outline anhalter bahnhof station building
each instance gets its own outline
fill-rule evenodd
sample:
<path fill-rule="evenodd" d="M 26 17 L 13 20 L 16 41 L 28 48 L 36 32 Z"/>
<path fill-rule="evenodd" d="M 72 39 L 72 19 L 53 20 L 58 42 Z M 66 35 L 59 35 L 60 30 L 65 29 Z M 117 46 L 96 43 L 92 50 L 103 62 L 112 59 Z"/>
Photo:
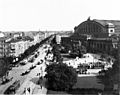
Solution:
<path fill-rule="evenodd" d="M 72 45 L 77 43 L 77 41 L 79 45 L 81 41 L 82 46 L 83 45 L 86 46 L 88 51 L 94 52 L 98 51 L 96 52 L 101 52 L 111 54 L 111 52 L 115 49 L 117 49 L 118 37 L 120 33 L 120 20 L 99 20 L 95 19 L 91 20 L 90 19 L 89 17 L 88 19 L 80 24 L 74 28 L 74 33 L 68 38 L 62 38 L 62 44 L 72 44 Z"/>

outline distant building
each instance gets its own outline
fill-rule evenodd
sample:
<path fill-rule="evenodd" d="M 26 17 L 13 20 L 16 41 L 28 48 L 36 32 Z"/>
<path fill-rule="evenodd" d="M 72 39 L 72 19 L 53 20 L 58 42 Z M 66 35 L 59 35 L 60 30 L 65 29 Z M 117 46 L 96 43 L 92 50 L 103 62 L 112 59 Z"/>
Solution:
<path fill-rule="evenodd" d="M 5 37 L 4 33 L 0 32 L 0 58 L 7 57 L 9 56 L 9 45 L 10 44 L 6 43 L 7 42 L 5 41 L 10 38 L 6 37 Z"/>
<path fill-rule="evenodd" d="M 69 38 L 73 33 L 73 31 L 60 31 L 62 32 L 58 32 L 56 35 L 56 40 L 57 44 L 62 44 L 63 45 L 67 43 L 71 43 L 71 39 Z M 64 41 L 64 42 L 63 43 L 63 41 Z"/>
<path fill-rule="evenodd" d="M 38 34 L 34 35 L 33 39 L 34 37 L 34 44 L 41 42 L 42 40 L 46 38 L 45 33 L 39 32 L 41 33 L 36 33 Z"/>
<path fill-rule="evenodd" d="M 1 32 L 0 33 L 0 37 L 5 37 L 5 34 Z"/>
<path fill-rule="evenodd" d="M 61 36 L 56 34 L 56 38 L 55 36 L 56 40 L 56 43 L 59 44 L 61 43 Z"/>
<path fill-rule="evenodd" d="M 49 37 L 51 35 L 55 34 L 57 32 L 53 31 L 44 31 L 45 35 L 44 33 L 45 38 Z"/>
<path fill-rule="evenodd" d="M 17 57 L 21 54 L 25 52 L 26 48 L 27 50 L 32 44 L 33 46 L 33 39 L 31 39 L 31 38 L 27 36 L 24 36 L 21 38 L 14 39 L 14 38 L 8 42 L 10 45 L 10 51 L 9 55 L 13 57 Z"/>
<path fill-rule="evenodd" d="M 19 32 L 11 31 L 13 32 L 10 31 L 8 32 L 4 32 L 5 36 L 8 36 L 12 38 L 20 37 L 25 36 L 25 33 L 23 32 Z"/>
<path fill-rule="evenodd" d="M 74 29 L 75 34 L 73 34 L 77 36 L 82 35 L 91 35 L 92 37 L 101 38 L 105 38 L 110 36 L 114 34 L 120 34 L 120 20 L 98 20 L 96 19 L 90 20 L 90 17 L 89 19 L 83 22 L 76 27 Z"/>
<path fill-rule="evenodd" d="M 83 22 L 74 28 L 74 32 L 71 36 L 62 38 L 62 44 L 64 45 L 68 45 L 73 46 L 82 45 L 88 48 L 86 49 L 89 50 L 91 52 L 96 52 L 94 51 L 98 52 L 111 54 L 111 53 L 113 50 L 118 48 L 118 37 L 120 33 L 120 21 L 118 20 L 101 20 L 93 19 L 95 20 L 90 20 L 90 17 L 89 19 Z"/>
<path fill-rule="evenodd" d="M 118 40 L 117 39 L 113 39 L 99 38 L 93 38 L 95 39 L 91 39 L 87 40 L 87 50 L 93 52 L 99 52 L 103 53 L 112 54 L 112 52 L 113 50 L 118 48 Z"/>
<path fill-rule="evenodd" d="M 24 32 L 16 32 L 12 34 L 14 38 L 19 37 L 21 37 L 25 35 Z"/>
<path fill-rule="evenodd" d="M 86 46 L 87 46 L 87 37 L 85 36 L 80 35 L 78 36 L 74 36 L 74 34 L 70 35 L 72 36 L 65 37 L 61 37 L 61 45 L 66 46 L 67 45 L 68 46 L 72 46 L 70 47 L 74 46 L 74 47 L 83 45 Z"/>

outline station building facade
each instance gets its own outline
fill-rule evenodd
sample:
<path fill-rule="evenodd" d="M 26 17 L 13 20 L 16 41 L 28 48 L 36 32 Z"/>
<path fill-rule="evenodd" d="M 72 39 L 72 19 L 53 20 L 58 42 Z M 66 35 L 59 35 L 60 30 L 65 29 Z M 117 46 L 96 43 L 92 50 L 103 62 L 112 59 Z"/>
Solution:
<path fill-rule="evenodd" d="M 102 52 L 110 54 L 113 49 L 117 49 L 118 39 L 118 37 L 120 33 L 120 21 L 118 20 L 98 20 L 96 19 L 90 20 L 90 17 L 88 20 L 83 22 L 73 29 L 76 29 L 73 31 L 75 31 L 73 35 L 74 38 L 78 38 L 76 37 L 80 38 L 80 35 L 86 36 L 86 37 L 85 41 L 86 39 L 87 45 L 86 43 L 87 50 L 91 50 L 92 52 L 95 51 Z"/>
<path fill-rule="evenodd" d="M 102 54 L 102 52 L 110 54 L 114 49 L 117 49 L 118 39 L 118 37 L 120 33 L 120 20 L 99 20 L 95 19 L 91 20 L 90 19 L 89 17 L 88 19 L 80 24 L 74 28 L 74 33 L 68 38 L 62 38 L 62 43 L 67 44 L 65 43 L 69 44 L 67 43 L 74 44 L 72 43 L 77 44 L 79 44 L 81 41 L 81 45 L 83 45 L 88 48 L 86 49 L 89 50 L 91 52 L 98 51 L 96 52 L 101 52 Z"/>
<path fill-rule="evenodd" d="M 107 38 L 114 34 L 118 35 L 119 33 L 120 35 L 120 21 L 118 20 L 98 20 L 96 19 L 90 20 L 90 17 L 89 19 L 83 22 L 74 28 L 74 33 L 78 35 L 91 35 L 91 37 L 98 38 Z"/>

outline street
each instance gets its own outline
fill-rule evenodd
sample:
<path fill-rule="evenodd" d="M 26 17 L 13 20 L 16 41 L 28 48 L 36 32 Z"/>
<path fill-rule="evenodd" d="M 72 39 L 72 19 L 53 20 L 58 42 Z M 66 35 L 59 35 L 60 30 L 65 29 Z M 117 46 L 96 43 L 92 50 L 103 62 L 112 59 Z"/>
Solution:
<path fill-rule="evenodd" d="M 42 72 L 40 68 L 42 68 L 40 67 L 45 68 L 43 70 L 43 74 L 46 67 L 44 66 L 46 66 L 44 62 L 42 64 L 38 65 L 36 64 L 42 59 L 43 61 L 46 55 L 45 51 L 43 47 L 41 47 L 37 50 L 39 51 L 39 56 L 38 54 L 37 58 L 35 58 L 34 62 L 30 63 L 32 62 L 27 62 L 27 64 L 22 66 L 20 65 L 17 67 L 13 67 L 11 71 L 10 70 L 8 76 L 9 78 L 13 77 L 12 81 L 9 82 L 4 85 L 0 85 L 0 94 L 3 94 L 5 90 L 17 80 L 20 80 L 20 85 L 21 85 L 19 89 L 17 90 L 17 94 L 21 94 L 19 93 L 22 92 L 26 86 L 27 85 L 31 82 L 29 82 L 32 78 L 36 77 L 40 77 L 35 75 L 37 75 L 37 74 Z M 37 65 L 36 66 L 34 69 L 30 70 L 30 73 L 26 74 L 27 75 L 21 76 L 22 72 L 23 73 L 27 70 L 32 66 L 35 65 L 33 66 Z M 30 58 L 32 56 L 31 54 Z"/>

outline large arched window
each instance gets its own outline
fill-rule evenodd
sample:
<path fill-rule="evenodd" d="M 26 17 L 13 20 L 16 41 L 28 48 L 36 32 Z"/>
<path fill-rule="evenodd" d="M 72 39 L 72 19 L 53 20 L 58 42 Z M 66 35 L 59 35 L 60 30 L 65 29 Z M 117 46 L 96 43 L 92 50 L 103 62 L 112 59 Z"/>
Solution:
<path fill-rule="evenodd" d="M 99 23 L 94 21 L 88 20 L 90 21 L 86 21 L 80 24 L 77 28 L 75 32 L 79 35 L 83 34 L 92 35 L 98 37 L 105 34 L 102 34 L 106 32 L 104 31 L 105 29 L 103 28 L 106 28 Z"/>

